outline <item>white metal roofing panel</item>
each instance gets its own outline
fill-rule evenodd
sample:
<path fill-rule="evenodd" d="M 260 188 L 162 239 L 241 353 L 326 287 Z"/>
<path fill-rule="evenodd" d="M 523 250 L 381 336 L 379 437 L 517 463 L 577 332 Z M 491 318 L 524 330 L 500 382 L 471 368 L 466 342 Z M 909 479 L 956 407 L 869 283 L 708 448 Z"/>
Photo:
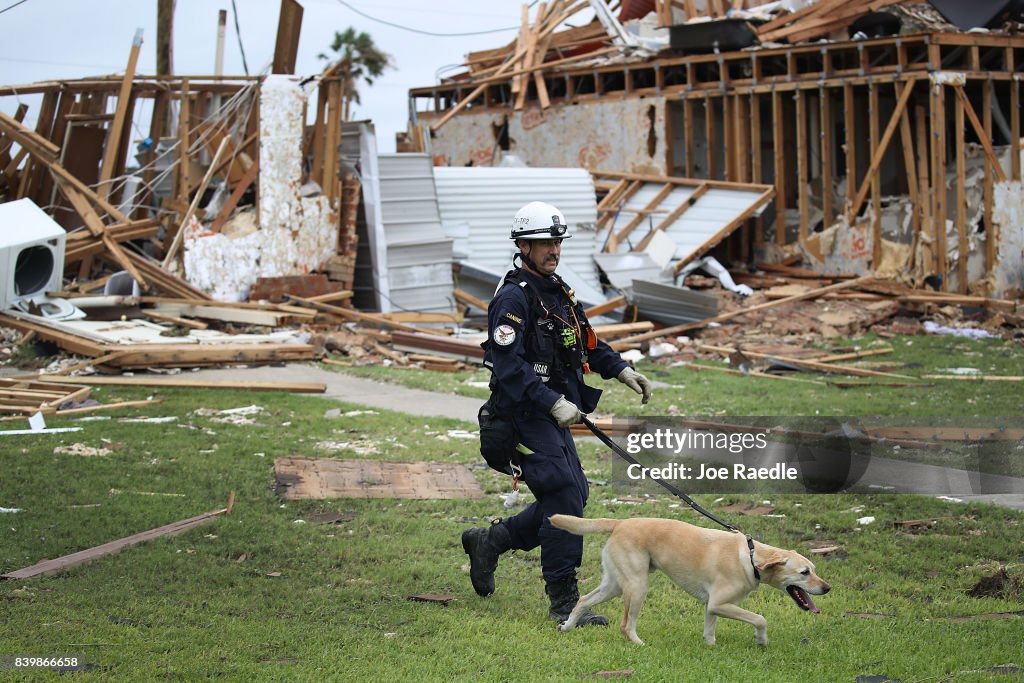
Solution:
<path fill-rule="evenodd" d="M 755 205 L 758 213 L 768 202 L 768 198 L 763 191 L 714 187 L 702 193 L 684 213 L 664 230 L 678 244 L 674 257 L 685 262 L 691 258 L 711 239 Z M 697 188 L 692 186 L 677 186 L 654 209 L 650 216 L 630 232 L 620 245 L 620 251 L 629 249 L 630 244 L 638 244 L 650 229 L 658 225 L 680 205 L 690 200 Z M 615 229 L 621 230 L 656 197 L 664 185 L 652 182 L 644 184 L 625 204 L 614 222 Z"/>
<path fill-rule="evenodd" d="M 603 244 L 594 230 L 597 216 L 594 183 L 588 171 L 575 168 L 435 167 L 434 173 L 442 224 L 454 226 L 463 223 L 469 225 L 468 247 L 472 263 L 503 273 L 511 267 L 512 257 L 517 251 L 509 237 L 512 218 L 518 209 L 530 201 L 545 201 L 562 210 L 573 237 L 563 242 L 562 259 L 583 282 L 567 282 L 572 286 L 582 286 L 584 282 L 599 292 L 600 288 L 598 273 L 592 256 Z"/>

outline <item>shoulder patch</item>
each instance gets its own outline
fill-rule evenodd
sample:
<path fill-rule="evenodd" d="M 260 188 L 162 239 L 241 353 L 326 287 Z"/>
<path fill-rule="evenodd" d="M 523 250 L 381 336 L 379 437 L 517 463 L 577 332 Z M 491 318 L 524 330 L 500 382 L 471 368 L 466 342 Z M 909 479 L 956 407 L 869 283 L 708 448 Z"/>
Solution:
<path fill-rule="evenodd" d="M 506 312 L 505 317 L 520 325 L 524 324 L 523 323 L 523 319 L 521 317 L 517 316 L 510 312 Z"/>
<path fill-rule="evenodd" d="M 516 331 L 512 326 L 503 324 L 497 327 L 492 334 L 493 340 L 498 346 L 507 346 L 513 343 L 516 337 Z"/>

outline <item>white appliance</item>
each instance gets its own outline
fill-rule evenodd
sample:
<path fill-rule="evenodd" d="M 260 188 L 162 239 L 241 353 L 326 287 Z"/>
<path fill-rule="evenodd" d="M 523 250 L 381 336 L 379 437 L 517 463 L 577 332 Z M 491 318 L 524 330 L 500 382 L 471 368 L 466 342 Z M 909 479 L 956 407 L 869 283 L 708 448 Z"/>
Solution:
<path fill-rule="evenodd" d="M 48 318 L 63 319 L 82 317 L 83 313 L 66 300 L 48 298 L 45 292 L 61 290 L 66 236 L 65 230 L 40 209 L 32 200 L 26 198 L 0 204 L 0 310 L 14 309 Z"/>

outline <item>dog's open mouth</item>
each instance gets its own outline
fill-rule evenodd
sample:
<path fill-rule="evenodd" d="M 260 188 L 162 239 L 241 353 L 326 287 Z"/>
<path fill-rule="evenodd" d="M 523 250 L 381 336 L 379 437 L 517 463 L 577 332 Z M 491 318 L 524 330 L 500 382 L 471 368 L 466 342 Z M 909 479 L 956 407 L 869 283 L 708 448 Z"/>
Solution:
<path fill-rule="evenodd" d="M 820 614 L 820 610 L 815 604 L 808 593 L 797 585 L 787 585 L 786 591 L 797 605 L 803 610 Z"/>

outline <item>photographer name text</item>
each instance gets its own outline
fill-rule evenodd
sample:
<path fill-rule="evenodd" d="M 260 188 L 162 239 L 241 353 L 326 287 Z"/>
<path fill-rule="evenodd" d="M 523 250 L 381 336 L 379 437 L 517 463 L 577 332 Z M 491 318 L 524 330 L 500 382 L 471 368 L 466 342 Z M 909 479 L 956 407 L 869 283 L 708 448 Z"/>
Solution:
<path fill-rule="evenodd" d="M 798 469 L 780 462 L 768 467 L 751 467 L 741 464 L 734 464 L 730 466 L 712 466 L 702 463 L 696 466 L 691 466 L 671 463 L 662 467 L 644 467 L 638 464 L 630 464 L 627 469 L 627 476 L 634 480 L 650 479 L 655 480 L 729 480 L 740 481 L 798 480 Z"/>

